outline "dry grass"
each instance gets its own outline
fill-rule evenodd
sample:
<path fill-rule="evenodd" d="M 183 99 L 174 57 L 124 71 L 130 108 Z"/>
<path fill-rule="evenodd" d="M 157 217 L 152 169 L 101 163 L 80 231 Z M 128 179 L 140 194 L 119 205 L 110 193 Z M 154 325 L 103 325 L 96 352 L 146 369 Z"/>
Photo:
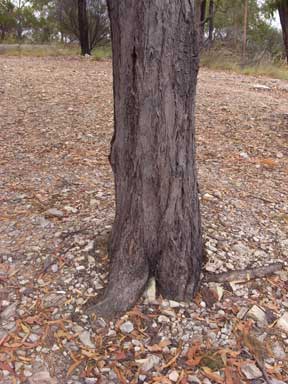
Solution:
<path fill-rule="evenodd" d="M 221 53 L 221 52 L 217 54 L 214 52 L 209 54 L 208 53 L 204 53 L 201 58 L 201 65 L 208 68 L 215 70 L 221 70 L 232 71 L 241 74 L 257 76 L 260 75 L 284 80 L 288 80 L 288 66 L 284 64 L 277 64 L 269 62 L 269 63 L 262 62 L 255 64 L 241 64 L 241 59 L 237 57 L 233 56 L 229 56 Z"/>
<path fill-rule="evenodd" d="M 44 45 L 36 44 L 0 44 L 0 55 L 10 56 L 41 57 L 54 56 L 52 57 L 65 56 L 79 56 L 80 52 L 80 48 L 76 45 L 63 45 L 59 44 L 55 45 L 42 44 Z M 96 47 L 92 52 L 92 58 L 98 60 L 106 58 L 111 57 L 111 46 Z"/>

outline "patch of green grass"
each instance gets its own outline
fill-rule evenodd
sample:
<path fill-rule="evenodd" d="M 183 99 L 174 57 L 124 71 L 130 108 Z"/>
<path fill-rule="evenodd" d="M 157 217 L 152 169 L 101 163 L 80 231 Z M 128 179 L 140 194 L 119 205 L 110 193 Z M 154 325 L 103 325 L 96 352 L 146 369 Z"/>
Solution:
<path fill-rule="evenodd" d="M 241 59 L 237 57 L 227 56 L 221 54 L 217 54 L 213 53 L 209 55 L 209 54 L 204 53 L 201 58 L 201 66 L 209 68 L 215 70 L 222 70 L 231 71 L 242 74 L 256 76 L 260 75 L 284 80 L 288 80 L 288 66 L 284 64 L 265 63 L 241 65 Z"/>
<path fill-rule="evenodd" d="M 96 60 L 100 60 L 110 58 L 112 57 L 112 49 L 110 45 L 105 46 L 97 47 L 92 51 L 92 58 Z"/>

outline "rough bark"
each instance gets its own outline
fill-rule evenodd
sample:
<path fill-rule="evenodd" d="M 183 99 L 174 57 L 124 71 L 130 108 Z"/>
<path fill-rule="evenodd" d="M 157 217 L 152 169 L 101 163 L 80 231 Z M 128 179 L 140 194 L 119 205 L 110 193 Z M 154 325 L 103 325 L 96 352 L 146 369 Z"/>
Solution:
<path fill-rule="evenodd" d="M 280 23 L 281 23 L 283 38 L 285 52 L 287 65 L 288 63 L 288 2 L 286 1 L 280 1 L 278 7 L 278 11 L 280 19 Z"/>
<path fill-rule="evenodd" d="M 78 13 L 79 33 L 79 37 L 81 49 L 81 55 L 85 55 L 86 54 L 90 55 L 89 38 L 88 24 L 87 13 L 87 9 L 86 0 L 78 0 Z"/>
<path fill-rule="evenodd" d="M 110 161 L 115 177 L 116 213 L 110 246 L 111 267 L 108 285 L 103 300 L 90 309 L 90 313 L 95 311 L 97 315 L 106 317 L 126 310 L 134 304 L 141 294 L 150 275 L 155 275 L 159 295 L 176 300 L 188 300 L 192 298 L 197 288 L 201 269 L 202 247 L 200 218 L 196 176 L 194 119 L 196 82 L 198 70 L 198 50 L 197 33 L 198 21 L 195 15 L 194 2 L 190 0 L 145 1 L 123 0 L 108 0 L 109 13 L 112 32 L 115 130 L 111 145 Z"/>

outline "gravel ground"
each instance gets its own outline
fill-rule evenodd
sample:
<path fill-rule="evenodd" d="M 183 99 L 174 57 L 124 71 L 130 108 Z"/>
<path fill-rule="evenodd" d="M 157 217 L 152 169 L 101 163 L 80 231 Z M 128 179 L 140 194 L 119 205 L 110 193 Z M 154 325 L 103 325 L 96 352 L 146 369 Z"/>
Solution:
<path fill-rule="evenodd" d="M 267 373 L 272 384 L 286 383 L 288 379 L 287 353 L 288 349 L 288 148 L 288 83 L 279 80 L 241 76 L 231 73 L 201 70 L 198 91 L 197 124 L 199 182 L 207 260 L 203 272 L 222 272 L 242 268 L 258 267 L 279 261 L 285 264 L 283 270 L 272 276 L 243 283 L 204 284 L 193 303 L 170 302 L 156 296 L 153 280 L 138 305 L 121 319 L 108 323 L 100 319 L 92 326 L 83 309 L 84 303 L 100 294 L 107 280 L 107 243 L 114 213 L 113 179 L 107 158 L 113 126 L 113 115 L 111 62 L 99 62 L 75 58 L 15 58 L 1 56 L 0 61 L 0 205 L 0 379 L 1 383 L 55 384 L 98 383 L 192 383 L 259 384 L 267 382 Z"/>

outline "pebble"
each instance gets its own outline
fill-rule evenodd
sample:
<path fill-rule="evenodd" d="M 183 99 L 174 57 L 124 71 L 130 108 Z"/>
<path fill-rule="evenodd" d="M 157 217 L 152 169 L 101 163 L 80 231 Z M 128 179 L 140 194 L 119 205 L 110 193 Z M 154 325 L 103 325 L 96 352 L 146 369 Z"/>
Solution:
<path fill-rule="evenodd" d="M 51 271 L 54 273 L 57 273 L 58 271 L 58 265 L 57 264 L 53 264 L 51 267 Z"/>
<path fill-rule="evenodd" d="M 64 215 L 63 211 L 60 210 L 56 208 L 50 208 L 52 209 L 48 209 L 45 213 L 46 213 L 46 215 L 55 217 L 59 218 L 63 218 L 64 216 Z"/>
<path fill-rule="evenodd" d="M 131 321 L 127 321 L 123 323 L 120 326 L 120 328 L 121 332 L 129 334 L 130 333 L 134 330 L 134 326 L 132 322 Z"/>
<path fill-rule="evenodd" d="M 159 365 L 160 361 L 161 361 L 160 357 L 159 357 L 155 355 L 149 355 L 147 358 L 143 359 L 136 360 L 136 362 L 139 366 L 140 364 L 141 369 L 146 372 L 150 371 L 151 369 Z"/>
<path fill-rule="evenodd" d="M 188 375 L 187 379 L 189 383 L 194 384 L 201 384 L 201 381 L 194 375 Z"/>
<path fill-rule="evenodd" d="M 179 377 L 179 376 L 178 372 L 174 370 L 174 371 L 171 372 L 168 377 L 172 382 L 177 382 L 177 381 Z"/>
<path fill-rule="evenodd" d="M 246 316 L 249 318 L 251 318 L 256 321 L 262 326 L 263 326 L 267 325 L 267 321 L 265 312 L 260 308 L 256 305 L 253 305 L 249 311 L 248 311 Z"/>
<path fill-rule="evenodd" d="M 91 340 L 91 336 L 89 331 L 85 331 L 79 334 L 79 338 L 82 343 L 83 344 L 87 347 L 93 349 L 97 348 L 96 347 L 95 345 Z"/>
<path fill-rule="evenodd" d="M 0 315 L 0 319 L 3 320 L 7 321 L 8 320 L 15 316 L 16 313 L 17 303 L 15 302 L 11 304 L 2 311 Z"/>
<path fill-rule="evenodd" d="M 252 364 L 248 364 L 241 366 L 241 370 L 245 377 L 249 380 L 250 380 L 256 379 L 262 377 L 262 373 L 258 367 L 256 365 Z"/>
<path fill-rule="evenodd" d="M 279 328 L 287 333 L 288 333 L 288 312 L 285 312 L 283 316 L 280 318 L 279 319 L 276 324 L 277 328 Z"/>
<path fill-rule="evenodd" d="M 25 377 L 31 377 L 32 376 L 32 372 L 30 370 L 24 369 L 23 373 Z"/>
<path fill-rule="evenodd" d="M 168 317 L 163 315 L 160 315 L 158 318 L 158 322 L 161 323 L 168 323 L 170 321 Z"/>

